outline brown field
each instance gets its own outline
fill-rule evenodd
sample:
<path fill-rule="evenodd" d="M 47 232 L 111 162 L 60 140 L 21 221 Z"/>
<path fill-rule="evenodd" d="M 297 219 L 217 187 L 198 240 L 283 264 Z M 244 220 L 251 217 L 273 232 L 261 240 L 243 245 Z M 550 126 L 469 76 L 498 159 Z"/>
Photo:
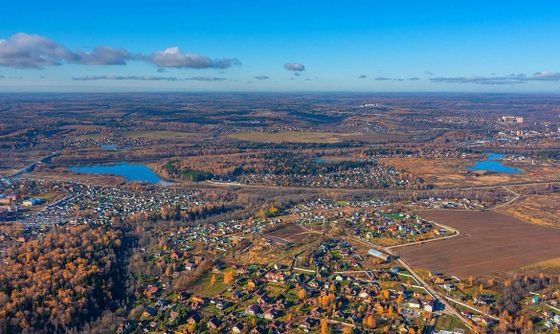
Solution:
<path fill-rule="evenodd" d="M 560 257 L 560 230 L 548 228 L 526 223 L 515 218 L 494 212 L 476 212 L 441 210 L 419 212 L 422 217 L 450 226 L 460 231 L 461 235 L 455 238 L 433 242 L 422 245 L 401 248 L 396 251 L 413 266 L 433 271 L 438 271 L 453 274 L 461 277 L 482 275 L 511 270 L 532 265 L 539 262 Z"/>
<path fill-rule="evenodd" d="M 307 239 L 310 234 L 317 234 L 308 232 L 298 225 L 293 223 L 289 223 L 280 226 L 268 232 L 267 231 L 267 235 L 283 239 L 297 244 L 301 243 Z"/>
<path fill-rule="evenodd" d="M 521 220 L 529 222 L 534 224 L 560 228 L 560 193 L 551 193 L 553 194 L 548 194 L 529 196 L 523 198 L 500 210 L 500 211 L 515 217 Z"/>
<path fill-rule="evenodd" d="M 320 132 L 287 131 L 280 132 L 241 132 L 232 134 L 227 137 L 231 138 L 246 141 L 280 143 L 284 142 L 297 143 L 338 143 L 343 141 L 343 138 L 349 135 L 344 133 Z"/>

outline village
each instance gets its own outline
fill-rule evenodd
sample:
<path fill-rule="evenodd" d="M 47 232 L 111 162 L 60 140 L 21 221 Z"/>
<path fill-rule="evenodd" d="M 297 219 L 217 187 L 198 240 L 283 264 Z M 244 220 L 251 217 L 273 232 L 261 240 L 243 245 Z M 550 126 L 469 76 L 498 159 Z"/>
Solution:
<path fill-rule="evenodd" d="M 361 331 L 385 331 L 394 330 L 412 333 L 422 332 L 427 328 L 436 328 L 440 317 L 444 318 L 441 307 L 430 294 L 415 286 L 415 280 L 407 271 L 386 261 L 379 261 L 375 268 L 367 268 L 363 258 L 369 255 L 355 253 L 356 249 L 344 241 L 331 238 L 320 243 L 319 248 L 306 254 L 302 254 L 291 264 L 230 264 L 214 265 L 194 282 L 194 286 L 187 292 L 174 290 L 173 278 L 180 279 L 181 271 L 193 271 L 193 266 L 204 265 L 202 257 L 189 255 L 190 251 L 167 250 L 157 256 L 180 272 L 171 271 L 158 282 L 151 282 L 145 286 L 144 299 L 138 306 L 137 317 L 126 322 L 121 326 L 121 332 L 129 332 L 141 327 L 146 331 L 201 331 L 242 333 L 250 329 L 250 333 L 318 332 L 322 327 L 344 332 Z"/>

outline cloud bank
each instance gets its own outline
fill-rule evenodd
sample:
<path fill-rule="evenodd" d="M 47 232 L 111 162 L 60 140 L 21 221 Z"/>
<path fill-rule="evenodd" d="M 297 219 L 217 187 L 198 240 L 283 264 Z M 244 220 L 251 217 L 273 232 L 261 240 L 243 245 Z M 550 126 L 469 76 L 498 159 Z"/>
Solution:
<path fill-rule="evenodd" d="M 491 85 L 500 85 L 521 84 L 529 82 L 536 82 L 540 81 L 551 82 L 560 81 L 560 73 L 542 72 L 537 72 L 531 75 L 522 74 L 512 74 L 505 76 L 474 76 L 438 77 L 430 78 L 430 81 L 436 83 L 447 83 L 468 84 Z"/>
<path fill-rule="evenodd" d="M 92 76 L 74 77 L 71 79 L 78 81 L 87 81 L 110 80 L 127 80 L 148 81 L 176 81 L 181 80 L 175 77 L 151 76 L 129 75 L 131 76 L 115 75 L 103 75 L 99 76 Z"/>
<path fill-rule="evenodd" d="M 191 68 L 195 69 L 214 68 L 222 69 L 241 64 L 239 60 L 232 58 L 213 59 L 203 55 L 182 52 L 178 47 L 172 47 L 146 55 L 136 53 L 132 53 L 125 49 L 106 46 L 97 46 L 89 52 L 82 50 L 71 50 L 63 45 L 43 36 L 24 33 L 17 33 L 6 39 L 0 39 L 0 66 L 22 69 L 40 69 L 50 66 L 59 66 L 65 64 L 98 65 L 125 65 L 130 61 L 143 61 L 155 65 L 159 68 Z"/>
<path fill-rule="evenodd" d="M 240 65 L 240 61 L 234 58 L 232 59 L 212 59 L 206 56 L 195 54 L 182 52 L 178 47 L 170 47 L 161 51 L 157 51 L 153 53 L 145 59 L 149 62 L 160 67 L 185 68 L 203 69 L 204 68 L 218 68 L 222 69 L 230 67 L 234 65 Z"/>
<path fill-rule="evenodd" d="M 146 81 L 205 81 L 209 82 L 218 81 L 224 81 L 228 79 L 222 77 L 202 76 L 198 76 L 186 78 L 179 78 L 171 76 L 158 76 L 136 75 L 101 75 L 99 76 L 93 76 L 73 77 L 72 79 L 76 81 L 87 81 L 110 80 L 123 80 Z"/>

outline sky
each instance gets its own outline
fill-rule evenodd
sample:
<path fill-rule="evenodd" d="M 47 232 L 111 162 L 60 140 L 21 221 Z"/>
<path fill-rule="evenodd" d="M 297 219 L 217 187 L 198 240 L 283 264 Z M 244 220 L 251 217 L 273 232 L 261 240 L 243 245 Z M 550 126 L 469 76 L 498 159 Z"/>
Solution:
<path fill-rule="evenodd" d="M 162 0 L 32 1 L 3 1 L 0 12 L 0 92 L 28 92 L 199 91 L 329 91 L 396 92 L 560 92 L 560 0 L 433 1 L 327 1 L 266 1 L 254 0 L 219 1 Z"/>

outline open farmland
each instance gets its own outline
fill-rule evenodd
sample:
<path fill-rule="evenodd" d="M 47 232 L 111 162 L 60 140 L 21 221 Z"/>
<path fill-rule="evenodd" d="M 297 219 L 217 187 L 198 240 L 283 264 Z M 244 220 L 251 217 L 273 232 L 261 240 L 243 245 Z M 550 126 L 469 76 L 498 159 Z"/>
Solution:
<path fill-rule="evenodd" d="M 548 194 L 529 196 L 525 197 L 500 210 L 502 211 L 524 221 L 539 225 L 543 225 L 560 228 L 560 193 L 551 193 L 553 194 Z"/>
<path fill-rule="evenodd" d="M 424 218 L 429 219 L 457 229 L 462 233 L 459 237 L 415 246 L 405 247 L 398 250 L 398 254 L 410 262 L 413 266 L 430 270 L 444 272 L 463 277 L 471 275 L 481 275 L 513 269 L 525 266 L 548 259 L 560 257 L 560 231 L 527 223 L 508 216 L 493 212 L 455 211 L 434 210 L 419 213 Z"/>
<path fill-rule="evenodd" d="M 268 142 L 273 143 L 281 143 L 285 142 L 296 143 L 338 143 L 343 141 L 343 137 L 348 136 L 348 134 L 340 133 L 318 132 L 288 131 L 284 131 L 280 132 L 241 132 L 229 135 L 230 138 L 246 141 L 259 142 L 264 143 Z"/>

